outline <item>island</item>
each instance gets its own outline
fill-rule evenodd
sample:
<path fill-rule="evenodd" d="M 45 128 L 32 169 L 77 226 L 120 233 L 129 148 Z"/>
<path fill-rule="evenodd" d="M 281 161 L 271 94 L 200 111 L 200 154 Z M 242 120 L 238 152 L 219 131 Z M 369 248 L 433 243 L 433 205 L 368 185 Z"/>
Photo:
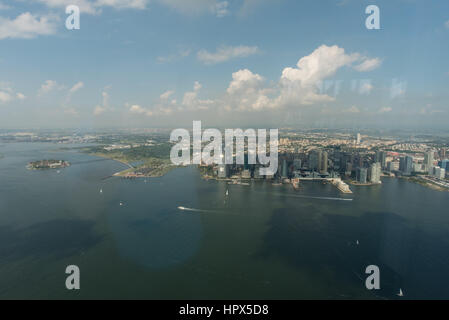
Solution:
<path fill-rule="evenodd" d="M 38 170 L 53 169 L 57 169 L 64 168 L 70 166 L 70 162 L 63 160 L 42 160 L 38 161 L 30 162 L 26 167 L 30 170 Z"/>

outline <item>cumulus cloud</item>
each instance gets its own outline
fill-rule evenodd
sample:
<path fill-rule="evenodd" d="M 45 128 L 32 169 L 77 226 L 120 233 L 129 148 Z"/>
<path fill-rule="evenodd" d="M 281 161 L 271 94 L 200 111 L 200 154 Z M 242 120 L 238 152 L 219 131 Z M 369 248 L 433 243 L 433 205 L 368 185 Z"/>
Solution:
<path fill-rule="evenodd" d="M 74 93 L 84 87 L 84 83 L 80 81 L 81 82 L 77 82 L 69 91 L 69 93 L 73 94 Z"/>
<path fill-rule="evenodd" d="M 26 96 L 22 93 L 18 92 L 17 94 L 16 92 L 16 98 L 20 100 L 25 100 L 26 98 Z"/>
<path fill-rule="evenodd" d="M 22 100 L 26 99 L 26 97 L 23 93 L 17 92 L 15 92 L 9 83 L 5 82 L 0 82 L 0 102 L 1 104 L 10 102 L 14 100 Z"/>
<path fill-rule="evenodd" d="M 299 107 L 305 105 L 310 105 L 322 102 L 331 102 L 336 99 L 326 94 L 321 94 L 319 89 L 324 80 L 332 76 L 340 69 L 344 67 L 352 67 L 356 63 L 364 62 L 369 59 L 357 53 L 347 54 L 344 49 L 337 46 L 330 46 L 322 45 L 315 50 L 310 54 L 300 59 L 295 67 L 288 67 L 283 69 L 279 82 L 270 88 L 261 88 L 262 76 L 253 73 L 249 70 L 241 70 L 233 74 L 233 78 L 227 90 L 228 98 L 226 109 L 255 110 L 267 108 Z M 362 93 L 369 93 L 372 88 L 371 84 L 367 81 L 361 89 Z M 369 69 L 364 67 L 364 70 Z"/>
<path fill-rule="evenodd" d="M 12 95 L 8 92 L 4 91 L 0 91 L 0 103 L 6 103 L 12 100 L 13 99 Z"/>
<path fill-rule="evenodd" d="M 207 65 L 210 65 L 225 62 L 232 59 L 237 58 L 241 58 L 250 56 L 259 53 L 259 48 L 256 46 L 234 46 L 236 47 L 228 46 L 223 46 L 218 48 L 216 52 L 209 52 L 205 50 L 199 51 L 197 55 L 198 60 L 202 62 Z"/>
<path fill-rule="evenodd" d="M 55 80 L 46 80 L 41 86 L 38 92 L 39 97 L 40 96 L 49 93 L 54 90 L 58 90 L 62 88 Z"/>
<path fill-rule="evenodd" d="M 110 109 L 109 100 L 109 96 L 108 92 L 104 91 L 102 93 L 102 104 L 95 107 L 94 110 L 93 114 L 96 116 L 102 115 L 104 113 Z"/>
<path fill-rule="evenodd" d="M 40 35 L 50 35 L 56 33 L 56 22 L 59 20 L 54 16 L 38 16 L 27 12 L 21 14 L 14 19 L 4 18 L 0 17 L 0 39 L 14 38 L 29 39 L 34 38 Z"/>
<path fill-rule="evenodd" d="M 371 59 L 365 58 L 365 60 L 361 63 L 358 65 L 354 67 L 357 71 L 362 72 L 372 71 L 380 66 L 382 62 L 379 58 L 375 58 Z"/>
<path fill-rule="evenodd" d="M 174 91 L 170 90 L 168 91 L 167 91 L 160 95 L 160 99 L 162 100 L 166 100 L 170 98 L 174 93 Z"/>

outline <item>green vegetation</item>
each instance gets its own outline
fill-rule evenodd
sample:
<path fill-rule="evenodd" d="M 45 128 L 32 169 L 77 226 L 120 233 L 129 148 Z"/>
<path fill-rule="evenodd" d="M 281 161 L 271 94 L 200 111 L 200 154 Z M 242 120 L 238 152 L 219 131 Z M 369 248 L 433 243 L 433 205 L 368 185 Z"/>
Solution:
<path fill-rule="evenodd" d="M 30 162 L 27 166 L 27 168 L 31 170 L 50 169 L 55 169 L 64 168 L 70 166 L 70 163 L 64 160 L 42 160 L 38 161 Z"/>
<path fill-rule="evenodd" d="M 111 150 L 105 149 L 109 146 L 98 146 L 85 148 L 81 150 L 83 152 L 119 161 L 129 163 L 143 161 L 145 162 L 151 159 L 169 159 L 170 155 L 171 143 L 161 143 L 156 145 L 148 146 L 140 146 L 128 148 L 115 149 Z"/>
<path fill-rule="evenodd" d="M 144 164 L 140 165 L 136 168 L 130 168 L 115 175 L 129 178 L 146 177 L 159 177 L 164 175 L 176 167 L 171 163 L 172 162 L 168 159 L 151 158 L 146 160 Z"/>

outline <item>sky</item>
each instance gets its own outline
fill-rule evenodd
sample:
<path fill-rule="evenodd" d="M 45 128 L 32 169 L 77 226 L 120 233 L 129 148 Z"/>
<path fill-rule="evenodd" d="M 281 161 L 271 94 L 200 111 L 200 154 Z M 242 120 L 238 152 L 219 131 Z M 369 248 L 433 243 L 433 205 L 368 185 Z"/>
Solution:
<path fill-rule="evenodd" d="M 335 0 L 41 0 L 0 0 L 0 129 L 78 128 L 87 129 L 112 128 L 192 127 L 192 120 L 201 120 L 204 127 L 236 128 L 241 127 L 276 128 L 292 127 L 307 128 L 327 128 L 448 129 L 449 118 L 449 1 L 390 0 L 386 1 Z M 76 5 L 81 9 L 79 30 L 66 29 L 66 5 Z M 364 12 L 369 4 L 379 7 L 380 29 L 367 29 L 366 20 L 371 14 Z"/>

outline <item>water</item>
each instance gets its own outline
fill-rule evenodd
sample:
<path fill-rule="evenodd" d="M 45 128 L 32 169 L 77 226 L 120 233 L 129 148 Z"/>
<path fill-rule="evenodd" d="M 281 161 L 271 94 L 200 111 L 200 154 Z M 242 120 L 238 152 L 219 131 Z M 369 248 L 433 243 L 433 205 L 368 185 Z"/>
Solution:
<path fill-rule="evenodd" d="M 397 179 L 383 179 L 383 186 L 361 187 L 352 186 L 354 195 L 341 195 L 333 186 L 310 182 L 302 184 L 301 190 L 295 191 L 289 186 L 273 186 L 268 183 L 254 183 L 250 186 L 230 185 L 214 181 L 203 181 L 194 167 L 177 169 L 160 178 L 131 180 L 107 177 L 127 167 L 122 164 L 70 151 L 59 151 L 60 144 L 0 144 L 0 153 L 5 156 L 0 161 L 0 298 L 96 298 L 199 299 L 290 299 L 313 298 L 336 299 L 395 299 L 400 287 L 406 298 L 449 298 L 449 213 L 449 194 Z M 72 163 L 71 167 L 56 171 L 29 171 L 25 167 L 28 162 L 45 158 L 65 159 Z M 74 292 L 65 289 L 65 267 L 73 263 L 81 269 L 81 290 Z M 381 290 L 373 292 L 365 289 L 365 268 L 371 264 L 379 265 L 381 272 Z M 192 210 L 178 210 L 179 205 Z"/>

